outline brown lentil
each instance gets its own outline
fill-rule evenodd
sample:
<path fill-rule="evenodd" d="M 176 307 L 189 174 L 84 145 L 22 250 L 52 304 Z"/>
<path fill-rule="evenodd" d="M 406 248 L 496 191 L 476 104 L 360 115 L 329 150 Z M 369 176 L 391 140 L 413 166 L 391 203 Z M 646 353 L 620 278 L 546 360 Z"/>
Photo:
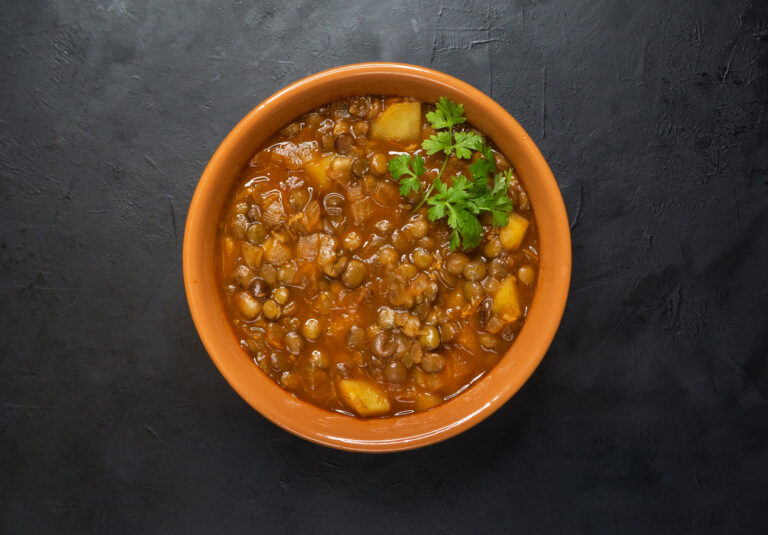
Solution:
<path fill-rule="evenodd" d="M 420 341 L 421 345 L 424 349 L 431 350 L 437 349 L 440 344 L 440 334 L 437 328 L 433 326 L 429 326 L 425 328 L 423 333 L 420 337 Z"/>
<path fill-rule="evenodd" d="M 304 323 L 302 327 L 302 333 L 306 339 L 311 340 L 316 340 L 320 336 L 321 332 L 321 326 L 319 320 L 315 318 L 308 318 Z"/>
<path fill-rule="evenodd" d="M 524 284 L 529 287 L 533 285 L 535 281 L 535 272 L 531 266 L 527 265 L 522 265 L 518 270 L 517 274 L 520 281 Z"/>
<path fill-rule="evenodd" d="M 280 317 L 281 313 L 281 308 L 279 304 L 273 300 L 269 298 L 264 304 L 262 310 L 265 318 L 272 321 L 276 320 Z"/>
<path fill-rule="evenodd" d="M 454 275 L 461 275 L 469 261 L 468 257 L 464 254 L 459 252 L 449 253 L 446 263 L 446 268 L 448 272 Z"/>
<path fill-rule="evenodd" d="M 289 301 L 290 297 L 290 291 L 285 287 L 277 287 L 273 292 L 273 299 L 280 305 L 285 305 Z"/>
<path fill-rule="evenodd" d="M 348 264 L 343 274 L 342 278 L 344 285 L 348 288 L 356 288 L 364 281 L 366 274 L 366 266 L 361 260 L 353 259 Z"/>
<path fill-rule="evenodd" d="M 477 281 L 481 280 L 485 277 L 486 273 L 486 266 L 485 262 L 481 259 L 477 259 L 470 262 L 465 265 L 463 271 L 464 276 L 467 280 L 472 281 Z"/>
<path fill-rule="evenodd" d="M 445 367 L 445 358 L 438 354 L 434 353 L 429 353 L 422 358 L 421 367 L 425 372 L 430 373 L 435 373 L 443 371 Z"/>
<path fill-rule="evenodd" d="M 386 366 L 385 371 L 385 377 L 388 382 L 397 384 L 402 383 L 406 381 L 408 376 L 408 371 L 404 365 L 400 362 L 396 361 L 392 361 Z"/>
<path fill-rule="evenodd" d="M 285 345 L 287 351 L 293 355 L 299 355 L 304 346 L 304 341 L 298 333 L 292 331 L 286 334 L 284 338 Z"/>
<path fill-rule="evenodd" d="M 430 252 L 423 248 L 416 248 L 411 255 L 413 262 L 419 270 L 423 270 L 427 269 L 432 263 L 434 258 Z"/>

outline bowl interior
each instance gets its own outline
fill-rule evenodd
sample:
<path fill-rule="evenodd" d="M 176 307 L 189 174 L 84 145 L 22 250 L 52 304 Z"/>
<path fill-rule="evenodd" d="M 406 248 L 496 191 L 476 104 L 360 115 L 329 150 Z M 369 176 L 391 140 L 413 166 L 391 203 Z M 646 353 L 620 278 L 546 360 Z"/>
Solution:
<path fill-rule="evenodd" d="M 414 448 L 450 437 L 477 423 L 494 411 L 518 390 L 542 359 L 557 329 L 567 297 L 571 264 L 570 237 L 566 213 L 560 192 L 549 168 L 534 143 L 518 123 L 497 104 L 478 90 L 450 76 L 424 68 L 399 64 L 360 64 L 332 69 L 299 81 L 267 99 L 247 115 L 224 140 L 210 161 L 201 178 L 191 203 L 185 230 L 183 261 L 187 297 L 195 325 L 210 356 L 229 383 L 248 403 L 272 421 L 289 431 L 312 441 L 337 448 L 362 451 L 391 451 Z M 441 95 L 464 104 L 468 121 L 489 136 L 513 164 L 528 193 L 535 212 L 540 242 L 540 267 L 536 291 L 524 325 L 509 351 L 487 375 L 462 394 L 434 409 L 423 413 L 384 419 L 357 419 L 323 410 L 292 396 L 260 371 L 241 348 L 231 328 L 220 297 L 215 274 L 215 242 L 218 218 L 226 197 L 241 168 L 274 132 L 292 120 L 318 106 L 345 97 L 360 94 L 403 95 L 434 103 Z"/>

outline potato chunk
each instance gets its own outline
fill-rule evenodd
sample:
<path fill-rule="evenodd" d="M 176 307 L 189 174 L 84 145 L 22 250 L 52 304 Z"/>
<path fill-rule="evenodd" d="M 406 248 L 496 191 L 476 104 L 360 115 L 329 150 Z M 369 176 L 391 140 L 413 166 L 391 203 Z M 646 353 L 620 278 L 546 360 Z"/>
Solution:
<path fill-rule="evenodd" d="M 492 309 L 493 313 L 500 315 L 505 322 L 513 322 L 519 319 L 522 315 L 522 311 L 519 300 L 519 296 L 515 276 L 508 276 L 501 284 L 495 294 Z"/>
<path fill-rule="evenodd" d="M 422 393 L 417 395 L 414 407 L 417 412 L 421 412 L 429 409 L 434 407 L 438 405 L 443 401 L 441 397 L 435 394 L 429 393 Z"/>
<path fill-rule="evenodd" d="M 374 139 L 409 141 L 414 141 L 419 139 L 421 128 L 421 104 L 418 102 L 401 102 L 390 105 L 372 124 L 370 130 L 370 137 Z"/>
<path fill-rule="evenodd" d="M 508 250 L 515 250 L 519 248 L 524 238 L 529 225 L 529 221 L 513 211 L 510 215 L 506 226 L 501 229 L 500 234 L 500 240 L 503 247 Z"/>
<path fill-rule="evenodd" d="M 376 385 L 368 381 L 352 379 L 344 379 L 339 382 L 339 389 L 342 399 L 347 405 L 361 416 L 365 417 L 386 414 L 390 409 L 390 401 L 384 392 Z"/>
<path fill-rule="evenodd" d="M 304 164 L 304 169 L 314 183 L 314 185 L 320 188 L 326 188 L 330 185 L 330 180 L 326 172 L 330 167 L 334 159 L 334 155 L 329 155 L 324 157 Z"/>

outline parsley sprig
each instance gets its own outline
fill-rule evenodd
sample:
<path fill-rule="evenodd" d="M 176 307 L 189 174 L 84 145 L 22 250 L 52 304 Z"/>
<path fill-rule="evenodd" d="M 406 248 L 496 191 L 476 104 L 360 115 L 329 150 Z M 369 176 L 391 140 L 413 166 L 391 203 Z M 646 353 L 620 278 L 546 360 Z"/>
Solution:
<path fill-rule="evenodd" d="M 436 105 L 436 109 L 426 114 L 426 118 L 434 129 L 439 131 L 422 142 L 422 148 L 429 156 L 442 151 L 446 156 L 437 176 L 421 198 L 414 211 L 425 203 L 429 206 L 428 215 L 432 222 L 447 217 L 447 223 L 453 230 L 450 240 L 450 246 L 453 251 L 461 245 L 467 250 L 476 247 L 482 239 L 482 226 L 477 218 L 482 212 L 492 213 L 493 225 L 500 226 L 506 224 L 509 214 L 513 209 L 513 204 L 507 193 L 511 177 L 511 169 L 497 174 L 493 151 L 484 143 L 482 136 L 472 131 L 454 131 L 454 126 L 466 122 L 463 106 L 441 96 Z M 422 189 L 419 177 L 426 172 L 425 159 L 419 155 L 400 154 L 389 160 L 388 167 L 392 177 L 400 183 L 400 194 L 405 196 L 412 192 L 420 193 Z M 471 159 L 474 151 L 481 154 L 469 167 L 471 180 L 460 173 L 451 178 L 450 184 L 441 179 L 449 157 L 454 153 L 458 159 Z"/>
<path fill-rule="evenodd" d="M 418 192 L 422 188 L 418 177 L 425 172 L 425 160 L 419 155 L 412 157 L 408 154 L 400 154 L 389 160 L 388 167 L 393 176 L 400 181 L 400 192 L 402 196 L 407 196 L 411 190 Z"/>

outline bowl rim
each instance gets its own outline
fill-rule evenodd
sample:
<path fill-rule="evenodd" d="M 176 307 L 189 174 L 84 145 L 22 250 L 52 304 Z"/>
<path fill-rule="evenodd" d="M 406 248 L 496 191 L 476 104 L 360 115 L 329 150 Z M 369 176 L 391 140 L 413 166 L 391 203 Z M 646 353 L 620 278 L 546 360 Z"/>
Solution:
<path fill-rule="evenodd" d="M 315 443 L 343 450 L 366 452 L 390 452 L 412 449 L 439 442 L 459 434 L 487 418 L 517 392 L 533 373 L 548 350 L 561 320 L 569 291 L 572 259 L 569 224 L 562 196 L 551 170 L 538 148 L 520 124 L 501 106 L 480 90 L 445 73 L 415 65 L 387 62 L 373 62 L 338 66 L 303 78 L 274 93 L 250 111 L 229 133 L 217 148 L 200 177 L 190 204 L 185 225 L 182 256 L 185 291 L 193 322 L 210 358 L 235 391 L 258 412 L 283 429 Z M 538 202 L 531 201 L 535 211 L 547 200 L 546 225 L 539 227 L 541 265 L 538 282 L 528 317 L 515 343 L 486 375 L 456 397 L 429 411 L 403 416 L 375 419 L 359 419 L 327 411 L 297 398 L 277 385 L 250 362 L 256 373 L 254 378 L 235 373 L 229 358 L 242 358 L 242 349 L 236 357 L 231 354 L 231 341 L 237 339 L 230 328 L 230 340 L 209 321 L 216 313 L 209 310 L 211 296 L 199 282 L 210 276 L 204 267 L 215 260 L 201 258 L 202 246 L 198 238 L 206 224 L 216 225 L 217 221 L 203 218 L 212 190 L 220 181 L 222 171 L 232 159 L 237 148 L 253 126 L 300 93 L 306 91 L 318 91 L 340 80 L 391 77 L 435 87 L 435 101 L 441 88 L 460 94 L 471 123 L 471 115 L 492 117 L 497 131 L 509 136 L 509 143 L 521 151 L 534 174 L 520 177 L 529 192 L 534 181 L 540 193 Z M 526 352 L 514 351 L 526 334 Z M 534 338 L 531 318 L 535 315 L 537 334 Z M 493 135 L 493 139 L 500 148 L 504 145 Z M 546 311 L 541 295 L 546 297 Z M 541 243 L 546 233 L 548 242 Z M 233 186 L 230 178 L 226 188 Z"/>

